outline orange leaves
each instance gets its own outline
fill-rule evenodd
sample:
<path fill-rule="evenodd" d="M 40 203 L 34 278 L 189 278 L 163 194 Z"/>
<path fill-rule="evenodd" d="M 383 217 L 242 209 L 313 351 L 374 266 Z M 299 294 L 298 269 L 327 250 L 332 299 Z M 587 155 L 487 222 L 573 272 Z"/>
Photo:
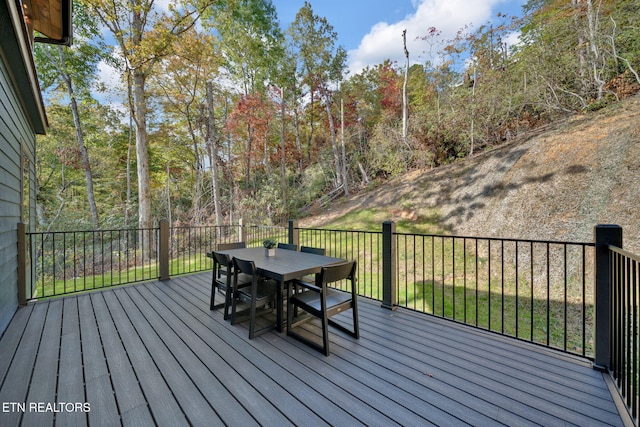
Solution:
<path fill-rule="evenodd" d="M 272 103 L 258 95 L 248 95 L 242 97 L 236 104 L 227 121 L 230 130 L 238 136 L 246 136 L 247 128 L 250 127 L 253 139 L 261 140 L 265 138 L 271 118 L 275 117 L 275 109 Z"/>

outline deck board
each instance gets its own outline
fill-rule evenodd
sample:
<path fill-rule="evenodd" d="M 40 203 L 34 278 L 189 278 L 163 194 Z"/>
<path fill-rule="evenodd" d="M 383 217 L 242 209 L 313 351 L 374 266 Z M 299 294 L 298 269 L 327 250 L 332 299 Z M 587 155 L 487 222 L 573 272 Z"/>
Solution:
<path fill-rule="evenodd" d="M 55 398 L 57 385 L 58 365 L 58 353 L 53 351 L 45 353 L 40 357 L 36 358 L 34 369 L 31 381 L 38 384 L 38 388 L 30 387 L 26 402 L 55 402 Z M 49 305 L 45 321 L 40 347 L 45 349 L 48 348 L 55 348 L 59 346 L 62 320 L 62 301 L 54 301 Z M 28 412 L 24 414 L 23 422 L 44 425 L 50 425 L 53 421 L 53 412 Z"/>
<path fill-rule="evenodd" d="M 162 359 L 168 356 L 164 351 L 155 355 L 150 354 L 137 332 L 129 317 L 129 315 L 121 305 L 117 295 L 122 292 L 104 292 L 106 303 L 128 355 L 132 366 L 151 411 L 154 416 L 154 421 L 159 425 L 171 426 L 187 424 L 187 418 L 177 401 L 175 396 L 155 362 L 154 358 Z"/>
<path fill-rule="evenodd" d="M 25 403 L 36 357 L 47 311 L 47 305 L 43 305 L 42 307 L 36 306 L 31 312 L 23 334 L 16 347 L 11 364 L 8 368 L 6 375 L 3 379 L 2 387 L 0 390 L 0 402 L 5 403 Z M 19 425 L 23 414 L 22 412 L 13 412 L 2 413 L 2 425 L 6 426 Z"/>
<path fill-rule="evenodd" d="M 93 294 L 81 305 L 83 312 L 81 324 L 85 332 L 85 323 L 89 324 L 86 329 L 91 339 L 91 344 L 102 342 L 101 346 L 92 349 L 85 361 L 85 375 L 87 375 L 87 402 L 102 402 L 94 405 L 89 414 L 90 424 L 99 423 L 110 416 L 115 416 L 114 411 L 124 414 L 141 406 L 147 406 L 147 401 L 143 393 L 128 356 L 109 311 L 102 292 Z M 113 396 L 106 395 L 106 381 L 110 381 L 113 385 Z M 94 315 L 96 324 L 94 329 L 92 317 Z M 105 404 L 101 401 L 106 398 Z"/>
<path fill-rule="evenodd" d="M 199 335 L 203 340 L 211 342 L 221 358 L 227 362 L 232 370 L 246 380 L 245 388 L 253 397 L 249 399 L 244 399 L 243 403 L 249 412 L 254 415 L 259 423 L 265 425 L 286 425 L 291 423 L 290 418 L 301 417 L 307 420 L 314 420 L 313 414 L 307 411 L 294 396 L 282 386 L 269 377 L 271 366 L 265 368 L 260 366 L 265 363 L 264 357 L 256 353 L 255 349 L 244 339 L 229 331 L 227 324 L 221 324 L 212 319 L 209 312 L 205 312 L 198 317 L 207 316 L 203 324 L 199 319 L 192 319 L 190 325 Z M 197 302 L 201 304 L 202 300 L 196 299 L 186 291 L 181 296 L 175 295 L 175 289 L 165 289 L 168 293 L 173 294 L 175 298 L 180 298 L 186 301 L 191 300 L 191 305 L 182 306 L 188 311 L 200 311 L 199 307 L 192 305 Z M 225 386 L 231 387 L 237 379 L 228 377 Z M 219 335 L 211 337 L 211 330 L 226 332 L 224 336 Z M 235 396 L 243 396 L 243 391 L 239 391 Z M 279 402 L 278 407 L 274 407 L 273 400 Z M 182 317 L 189 318 L 187 314 L 183 312 Z"/>
<path fill-rule="evenodd" d="M 237 375 L 232 373 L 227 362 L 222 359 L 223 354 L 216 352 L 208 342 L 219 340 L 214 334 L 206 332 L 202 339 L 191 326 L 193 323 L 192 316 L 189 312 L 183 311 L 177 306 L 174 312 L 170 306 L 166 306 L 149 288 L 136 288 L 142 298 L 145 298 L 172 330 L 170 334 L 167 330 L 163 335 L 172 334 L 173 348 L 179 348 L 184 358 L 184 364 L 190 376 L 213 407 L 218 411 L 220 419 L 227 424 L 239 423 L 246 426 L 257 425 L 256 421 L 234 396 L 243 391 L 239 382 L 245 383 L 244 379 Z M 228 382 L 232 387 L 226 388 L 223 381 Z M 175 341 L 175 337 L 180 337 L 180 342 Z"/>
<path fill-rule="evenodd" d="M 19 309 L 10 323 L 2 338 L 2 346 L 0 346 L 0 380 L 4 379 L 10 367 L 19 344 L 24 334 L 25 329 L 28 323 L 30 316 L 35 305 L 30 305 Z"/>
<path fill-rule="evenodd" d="M 574 381 L 569 385 L 564 385 L 551 380 L 542 381 L 546 373 L 538 369 L 534 370 L 525 368 L 526 355 L 520 355 L 521 369 L 509 369 L 507 365 L 516 359 L 513 354 L 497 346 L 490 352 L 471 354 L 474 349 L 474 345 L 458 341 L 454 334 L 449 334 L 440 340 L 436 337 L 411 331 L 405 331 L 392 320 L 383 323 L 380 337 L 374 339 L 383 346 L 392 341 L 413 350 L 413 358 L 418 359 L 421 353 L 427 363 L 424 369 L 430 369 L 433 376 L 448 375 L 456 375 L 445 382 L 453 384 L 455 383 L 466 388 L 475 387 L 479 390 L 488 389 L 497 394 L 496 402 L 507 397 L 521 405 L 523 413 L 527 412 L 533 421 L 546 417 L 553 416 L 557 417 L 577 413 L 588 417 L 577 416 L 577 419 L 569 417 L 568 421 L 578 423 L 587 421 L 591 422 L 591 418 L 607 421 L 610 415 L 609 411 L 602 411 L 593 406 L 605 403 L 584 393 L 574 393 L 574 387 L 580 382 Z M 499 354 L 505 363 L 487 362 L 487 353 Z M 411 339 L 422 338 L 427 345 L 418 342 L 408 343 Z M 546 414 L 542 414 L 535 408 L 544 407 Z M 388 337 L 385 333 L 395 332 L 395 337 Z M 589 403 L 585 404 L 584 399 L 588 399 Z M 379 331 L 371 331 L 373 335 Z"/>
<path fill-rule="evenodd" d="M 250 341 L 246 325 L 233 325 L 222 319 L 222 310 L 209 311 L 210 273 L 176 277 L 166 282 L 150 282 L 35 303 L 19 310 L 0 342 L 0 402 L 90 403 L 89 413 L 0 411 L 0 425 L 149 425 L 305 425 L 483 425 L 560 425 L 619 426 L 623 424 L 602 374 L 592 369 L 588 360 L 403 309 L 392 311 L 381 308 L 379 301 L 359 300 L 361 339 L 331 331 L 331 355 L 327 357 L 282 333 L 270 332 Z M 320 338 L 316 321 L 304 325 L 307 334 Z M 349 316 L 340 315 L 336 318 L 349 322 Z"/>

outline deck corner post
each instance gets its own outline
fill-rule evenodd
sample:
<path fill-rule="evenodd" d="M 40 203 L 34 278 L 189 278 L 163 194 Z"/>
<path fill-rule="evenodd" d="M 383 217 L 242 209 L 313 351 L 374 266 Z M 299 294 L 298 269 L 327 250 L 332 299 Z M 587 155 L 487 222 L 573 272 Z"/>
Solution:
<path fill-rule="evenodd" d="M 19 305 L 26 305 L 27 297 L 27 260 L 26 229 L 26 225 L 21 222 L 17 225 L 18 265 L 17 263 L 18 285 L 18 301 Z"/>
<path fill-rule="evenodd" d="M 159 247 L 159 252 L 160 276 L 158 280 L 165 281 L 170 279 L 169 270 L 169 225 L 168 220 L 164 219 L 160 221 L 160 229 L 159 238 L 160 242 Z"/>
<path fill-rule="evenodd" d="M 294 244 L 299 247 L 299 236 L 298 221 L 296 220 L 289 220 L 288 223 L 288 243 L 290 244 Z"/>
<path fill-rule="evenodd" d="M 392 221 L 385 221 L 382 225 L 382 264 L 383 270 L 382 274 L 383 286 L 383 296 L 382 307 L 388 309 L 395 310 L 397 303 L 396 299 L 397 291 L 396 272 L 397 272 L 396 249 L 396 238 L 395 240 L 396 224 Z"/>
<path fill-rule="evenodd" d="M 612 272 L 609 253 L 609 246 L 615 246 L 622 249 L 623 240 L 622 239 L 623 235 L 621 226 L 610 224 L 597 224 L 594 229 L 595 255 L 595 260 L 594 264 L 595 268 L 594 276 L 595 280 L 595 328 L 594 332 L 595 354 L 593 365 L 594 369 L 603 370 L 608 370 L 611 365 L 611 278 Z"/>
<path fill-rule="evenodd" d="M 238 241 L 242 242 L 246 242 L 246 226 L 244 223 L 243 218 L 239 218 L 238 229 Z"/>

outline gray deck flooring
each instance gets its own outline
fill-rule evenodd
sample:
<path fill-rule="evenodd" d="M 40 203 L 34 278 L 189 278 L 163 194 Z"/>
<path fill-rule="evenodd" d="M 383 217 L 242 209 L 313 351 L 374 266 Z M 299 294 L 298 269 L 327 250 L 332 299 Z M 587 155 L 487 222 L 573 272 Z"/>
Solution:
<path fill-rule="evenodd" d="M 249 341 L 245 325 L 231 325 L 222 319 L 222 310 L 208 311 L 210 273 L 173 278 L 167 282 L 151 282 L 31 304 L 18 311 L 0 343 L 0 425 L 44 426 L 191 425 L 272 426 L 441 425 L 578 426 L 623 425 L 602 373 L 593 370 L 586 360 L 402 309 L 391 311 L 381 308 L 378 302 L 359 299 L 361 339 L 357 340 L 333 330 L 331 337 L 331 356 L 327 357 L 275 330 Z M 85 404 L 89 412 L 76 411 L 75 404 Z M 312 322 L 306 326 L 311 334 L 319 332 Z"/>

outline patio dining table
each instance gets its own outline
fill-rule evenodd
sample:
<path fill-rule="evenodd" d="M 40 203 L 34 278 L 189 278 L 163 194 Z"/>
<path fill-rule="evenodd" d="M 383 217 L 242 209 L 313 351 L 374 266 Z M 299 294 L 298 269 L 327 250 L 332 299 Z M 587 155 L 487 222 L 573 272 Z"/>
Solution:
<path fill-rule="evenodd" d="M 280 248 L 276 249 L 275 255 L 267 256 L 263 247 L 250 247 L 252 248 L 233 249 L 219 251 L 222 253 L 245 260 L 250 260 L 255 263 L 258 274 L 278 282 L 277 293 L 277 331 L 283 332 L 283 302 L 284 284 L 289 281 L 308 275 L 319 273 L 322 267 L 328 265 L 344 261 L 344 259 L 321 255 L 284 249 Z"/>

